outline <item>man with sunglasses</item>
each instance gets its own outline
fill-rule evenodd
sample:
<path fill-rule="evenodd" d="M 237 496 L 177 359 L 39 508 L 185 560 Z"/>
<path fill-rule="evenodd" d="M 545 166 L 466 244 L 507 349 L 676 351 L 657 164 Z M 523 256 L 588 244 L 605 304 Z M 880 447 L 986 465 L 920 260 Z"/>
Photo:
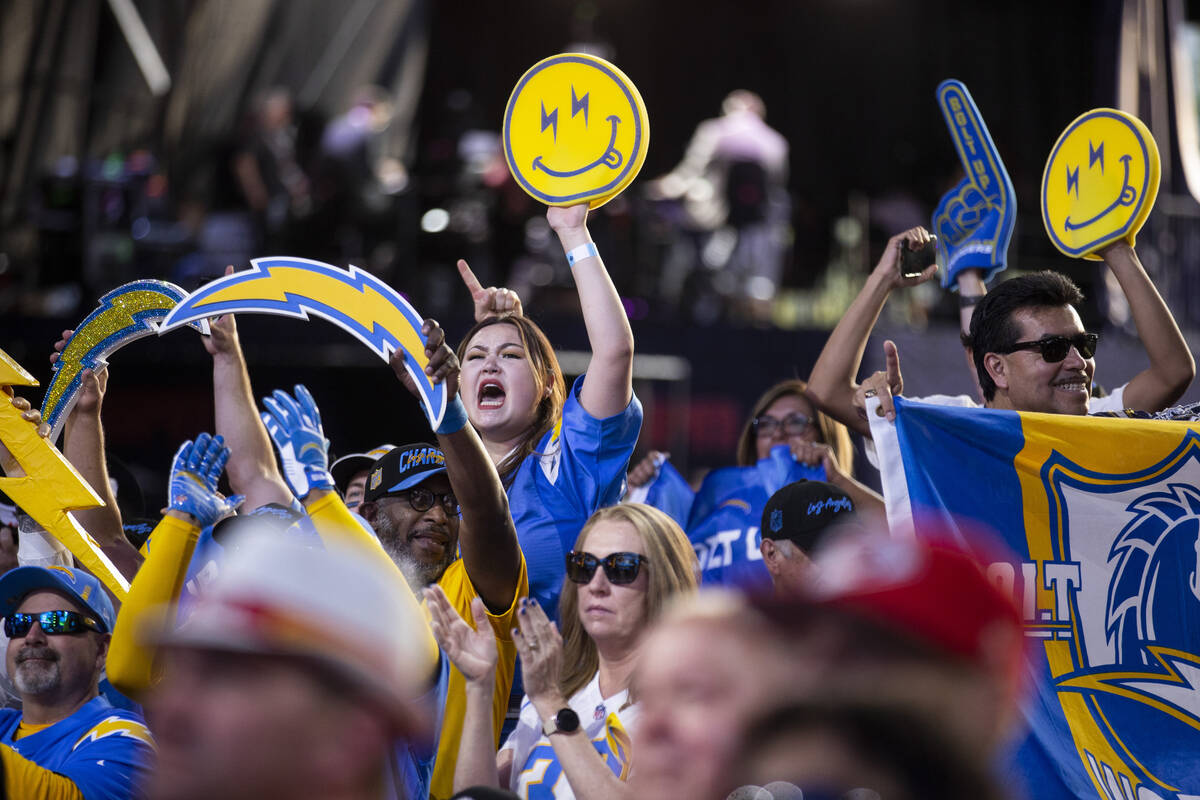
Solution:
<path fill-rule="evenodd" d="M 0 709 L 0 757 L 7 796 L 26 798 L 128 798 L 133 794 L 153 756 L 153 743 L 141 715 L 113 707 L 97 690 L 104 668 L 116 611 L 98 579 L 76 568 L 29 566 L 10 570 L 0 580 L 0 609 L 7 638 L 6 668 L 22 700 L 23 709 Z"/>
<path fill-rule="evenodd" d="M 1150 365 L 1106 398 L 1091 398 L 1096 337 L 1085 330 L 1075 307 L 1084 298 L 1076 285 L 1060 273 L 1045 271 L 1003 281 L 983 295 L 983 282 L 977 270 L 965 270 L 958 277 L 965 314 L 973 308 L 968 329 L 962 338 L 971 355 L 985 407 L 1022 411 L 1076 414 L 1130 410 L 1154 412 L 1173 404 L 1186 390 L 1195 375 L 1194 359 L 1170 312 L 1128 242 L 1117 242 L 1098 252 L 1121 285 Z M 921 227 L 893 237 L 866 285 L 832 333 L 810 375 L 809 395 L 823 410 L 865 436 L 872 436 L 865 414 L 866 398 L 879 397 L 881 415 L 893 418 L 891 398 L 903 390 L 898 351 L 892 342 L 884 342 L 886 368 L 859 384 L 854 383 L 869 336 L 891 290 L 931 280 L 937 274 L 934 264 L 916 276 L 904 276 L 897 270 L 901 248 L 918 249 L 930 235 Z M 976 401 L 967 395 L 914 398 L 945 405 L 976 406 Z M 969 295 L 963 284 L 974 286 Z"/>

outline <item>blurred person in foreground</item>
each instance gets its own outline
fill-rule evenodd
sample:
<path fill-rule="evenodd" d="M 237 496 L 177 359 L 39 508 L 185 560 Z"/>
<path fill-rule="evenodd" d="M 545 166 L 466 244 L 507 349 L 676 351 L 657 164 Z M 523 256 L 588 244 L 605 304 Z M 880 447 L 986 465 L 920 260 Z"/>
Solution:
<path fill-rule="evenodd" d="M 723 798 L 733 789 L 734 761 L 744 745 L 744 732 L 753 719 L 787 703 L 869 701 L 912 714 L 958 745 L 960 757 L 993 766 L 1015 732 L 1023 654 L 1020 614 L 1014 603 L 987 579 L 983 565 L 954 546 L 896 539 L 860 532 L 849 532 L 828 543 L 816 557 L 809 592 L 795 596 L 761 596 L 748 600 L 736 595 L 707 593 L 670 610 L 647 638 L 633 683 L 643 706 L 634 745 L 639 756 L 632 784 L 639 798 Z"/>
<path fill-rule="evenodd" d="M 630 676 L 638 658 L 644 632 L 671 597 L 692 593 L 696 585 L 694 556 L 681 529 L 666 514 L 642 504 L 623 504 L 598 510 L 584 527 L 566 558 L 566 581 L 561 594 L 562 634 L 533 598 L 524 603 L 519 614 L 520 631 L 514 635 L 523 670 L 526 693 L 516 728 L 497 754 L 491 746 L 488 711 L 496 654 L 495 638 L 480 634 L 483 606 L 473 603 L 474 632 L 446 601 L 440 590 L 427 591 L 436 636 L 446 653 L 467 678 L 467 714 L 455 778 L 456 788 L 474 785 L 507 786 L 523 798 L 553 797 L 557 800 L 637 797 L 626 783 L 633 760 L 629 738 L 636 730 L 639 698 L 630 693 Z"/>
<path fill-rule="evenodd" d="M 431 735 L 431 709 L 418 699 L 426 693 L 429 676 L 422 615 L 408 587 L 360 549 L 327 543 L 324 550 L 311 549 L 277 535 L 247 533 L 212 588 L 201 598 L 188 620 L 179 628 L 147 630 L 162 655 L 161 680 L 147 697 L 147 713 L 159 737 L 159 766 L 149 786 L 153 798 L 379 798 L 387 796 L 387 771 L 394 740 L 427 740 Z"/>

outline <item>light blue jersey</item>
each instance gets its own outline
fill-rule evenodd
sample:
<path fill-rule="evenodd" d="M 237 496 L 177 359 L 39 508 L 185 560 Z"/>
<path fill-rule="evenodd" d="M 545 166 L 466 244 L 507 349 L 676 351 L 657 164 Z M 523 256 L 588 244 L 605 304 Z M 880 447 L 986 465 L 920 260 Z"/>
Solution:
<path fill-rule="evenodd" d="M 624 411 L 606 419 L 596 419 L 584 410 L 578 398 L 585 376 L 580 376 L 575 382 L 564 405 L 561 422 L 540 441 L 536 451 L 519 466 L 508 492 L 511 513 L 528 568 L 530 594 L 547 612 L 557 616 L 558 600 L 565 574 L 565 554 L 572 548 L 581 528 L 594 511 L 619 501 L 624 491 L 626 471 L 641 429 L 642 407 L 635 395 Z"/>

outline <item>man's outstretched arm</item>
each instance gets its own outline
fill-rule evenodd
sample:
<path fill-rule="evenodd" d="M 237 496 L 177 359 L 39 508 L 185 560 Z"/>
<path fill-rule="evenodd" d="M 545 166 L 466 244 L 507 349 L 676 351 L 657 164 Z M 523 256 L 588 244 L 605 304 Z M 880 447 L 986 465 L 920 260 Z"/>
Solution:
<path fill-rule="evenodd" d="M 823 411 L 863 436 L 871 437 L 869 425 L 856 411 L 854 404 L 855 393 L 858 388 L 857 379 L 867 341 L 887 299 L 894 288 L 917 285 L 933 278 L 937 271 L 937 264 L 932 264 L 916 277 L 906 278 L 899 273 L 898 262 L 902 246 L 918 251 L 929 239 L 931 234 L 923 228 L 917 227 L 890 238 L 881 259 L 869 276 L 866 283 L 829 337 L 809 377 L 808 392 L 810 397 Z"/>
<path fill-rule="evenodd" d="M 1195 361 L 1172 315 L 1142 266 L 1132 246 L 1122 241 L 1108 246 L 1099 252 L 1117 279 L 1127 299 L 1138 334 L 1150 360 L 1150 366 L 1132 378 L 1126 386 L 1123 399 L 1125 407 L 1148 412 L 1156 412 L 1177 402 L 1190 385 L 1195 375 Z"/>

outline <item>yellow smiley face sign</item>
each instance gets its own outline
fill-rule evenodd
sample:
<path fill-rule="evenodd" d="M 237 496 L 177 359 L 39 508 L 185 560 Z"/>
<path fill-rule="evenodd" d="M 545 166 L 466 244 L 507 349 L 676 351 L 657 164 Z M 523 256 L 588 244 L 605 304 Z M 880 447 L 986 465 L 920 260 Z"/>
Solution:
<path fill-rule="evenodd" d="M 1044 224 L 1052 243 L 1067 256 L 1098 260 L 1097 251 L 1118 240 L 1126 240 L 1131 246 L 1152 208 L 1158 192 L 1160 173 L 1159 153 L 1154 139 L 1144 124 L 1132 115 L 1113 109 L 1102 108 L 1089 111 L 1072 122 L 1058 139 L 1048 159 L 1042 178 L 1041 205 Z"/>
<path fill-rule="evenodd" d="M 521 77 L 509 98 L 501 131 L 507 163 L 518 184 L 535 199 L 550 206 L 563 206 L 587 202 L 592 209 L 600 206 L 622 191 L 636 177 L 645 159 L 649 137 L 648 118 L 641 96 L 626 75 L 606 60 L 579 53 L 554 55 L 537 63 Z"/>

